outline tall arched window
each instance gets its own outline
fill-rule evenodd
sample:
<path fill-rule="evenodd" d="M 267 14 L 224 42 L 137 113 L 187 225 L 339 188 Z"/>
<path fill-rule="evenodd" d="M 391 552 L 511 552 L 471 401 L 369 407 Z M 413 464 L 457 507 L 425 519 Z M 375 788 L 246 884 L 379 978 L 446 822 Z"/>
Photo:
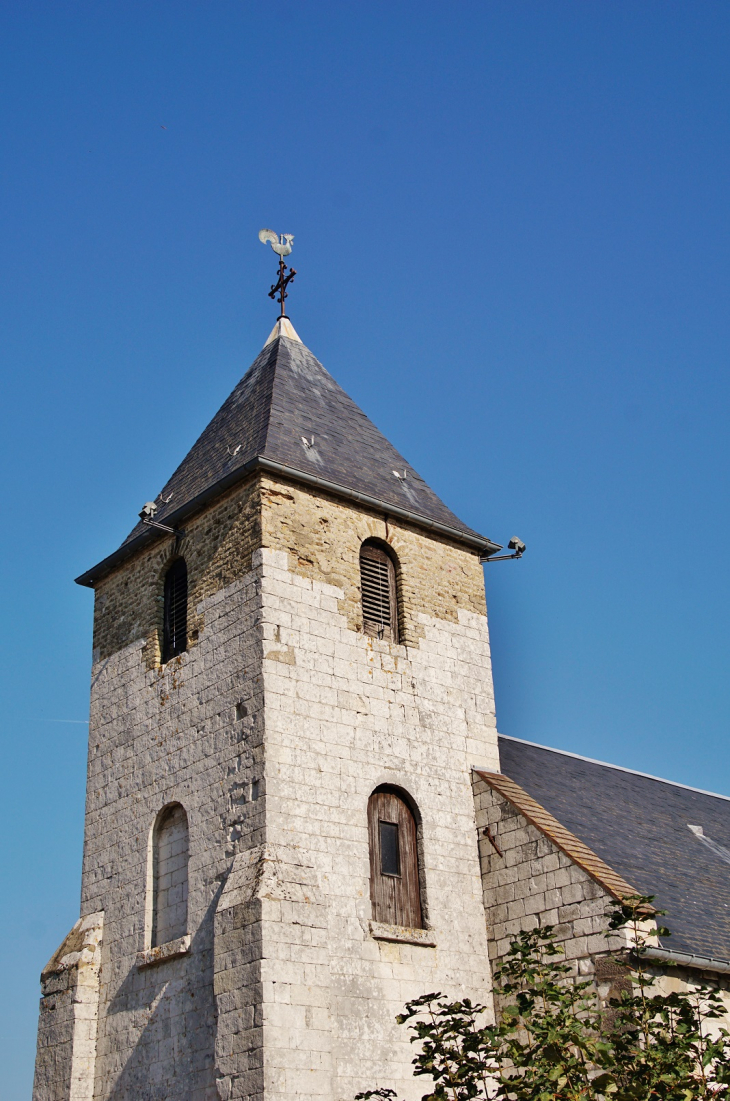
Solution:
<path fill-rule="evenodd" d="M 181 804 L 175 803 L 163 809 L 156 823 L 153 834 L 152 874 L 153 878 L 151 948 L 161 945 L 187 935 L 188 897 L 188 863 L 189 847 L 187 814 Z"/>
<path fill-rule="evenodd" d="M 371 896 L 374 921 L 414 928 L 423 928 L 418 861 L 416 823 L 410 808 L 400 796 L 389 790 L 378 790 L 371 795 L 368 805 L 368 816 L 371 880 Z"/>
<path fill-rule="evenodd" d="M 185 560 L 179 557 L 172 565 L 167 572 L 164 585 L 164 613 L 162 658 L 163 664 L 173 657 L 186 651 L 188 642 L 187 633 L 187 601 L 188 597 L 187 570 Z"/>
<path fill-rule="evenodd" d="M 365 634 L 398 642 L 398 613 L 395 568 L 393 560 L 388 552 L 375 542 L 367 541 L 361 545 L 360 556 L 360 564 L 363 622 Z"/>

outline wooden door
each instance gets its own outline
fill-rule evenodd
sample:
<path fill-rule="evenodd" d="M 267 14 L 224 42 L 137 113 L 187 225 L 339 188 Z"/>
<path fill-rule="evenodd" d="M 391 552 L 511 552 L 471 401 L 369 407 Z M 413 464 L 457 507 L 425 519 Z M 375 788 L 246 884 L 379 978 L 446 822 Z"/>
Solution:
<path fill-rule="evenodd" d="M 371 895 L 374 921 L 414 928 L 423 928 L 422 919 L 418 865 L 416 824 L 412 813 L 404 801 L 394 793 L 382 791 L 371 794 L 368 806 L 371 882 Z"/>

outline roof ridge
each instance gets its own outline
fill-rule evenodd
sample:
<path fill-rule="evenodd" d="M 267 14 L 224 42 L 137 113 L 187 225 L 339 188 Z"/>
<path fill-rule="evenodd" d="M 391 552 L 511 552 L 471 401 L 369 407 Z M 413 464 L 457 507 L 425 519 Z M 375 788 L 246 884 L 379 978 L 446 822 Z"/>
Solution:
<path fill-rule="evenodd" d="M 524 817 L 559 848 L 567 856 L 618 901 L 641 893 L 626 882 L 621 875 L 612 868 L 520 786 L 503 773 L 496 773 L 476 770 L 478 776 L 516 807 Z"/>
<path fill-rule="evenodd" d="M 262 352 L 268 348 L 272 349 L 269 353 L 273 355 L 273 367 L 271 383 L 271 397 L 267 404 L 265 422 L 262 433 L 262 438 L 263 442 L 261 450 L 261 454 L 265 455 L 267 450 L 269 439 L 269 432 L 271 424 L 271 416 L 273 405 L 279 367 L 279 351 L 282 346 L 282 340 L 291 338 L 284 337 L 280 331 L 273 340 L 269 339 L 262 350 Z"/>
<path fill-rule="evenodd" d="M 572 752 L 548 746 L 525 739 L 499 733 L 498 737 L 507 740 L 530 746 L 593 764 L 623 772 L 714 798 L 730 801 L 730 796 L 674 781 L 641 771 L 592 758 Z"/>

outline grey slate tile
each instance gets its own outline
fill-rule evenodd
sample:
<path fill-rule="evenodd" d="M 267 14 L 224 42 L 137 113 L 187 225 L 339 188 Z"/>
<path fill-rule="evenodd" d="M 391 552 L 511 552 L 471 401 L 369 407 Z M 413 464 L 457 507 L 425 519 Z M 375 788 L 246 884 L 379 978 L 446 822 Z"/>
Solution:
<path fill-rule="evenodd" d="M 164 522 L 166 517 L 259 456 L 341 485 L 472 535 L 477 535 L 454 515 L 344 391 L 309 350 L 300 342 L 281 336 L 263 349 L 248 371 L 188 453 L 161 492 L 156 520 Z M 129 543 L 145 529 L 138 523 L 124 542 Z M 314 445 L 307 447 L 301 438 L 314 439 Z M 405 478 L 395 478 L 394 471 L 407 474 Z"/>
<path fill-rule="evenodd" d="M 656 905 L 667 912 L 665 922 L 673 935 L 664 943 L 673 950 L 730 961 L 730 864 L 688 829 L 689 824 L 703 827 L 706 837 L 730 853 L 730 800 L 581 758 L 502 736 L 499 745 L 502 772 L 517 783 L 640 892 L 656 895 Z"/>

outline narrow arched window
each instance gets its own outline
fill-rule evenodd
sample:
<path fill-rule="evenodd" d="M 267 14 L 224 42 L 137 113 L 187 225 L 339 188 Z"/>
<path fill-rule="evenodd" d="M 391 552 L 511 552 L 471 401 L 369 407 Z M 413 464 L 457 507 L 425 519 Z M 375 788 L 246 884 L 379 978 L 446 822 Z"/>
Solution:
<path fill-rule="evenodd" d="M 363 620 L 363 628 L 365 634 L 398 642 L 398 613 L 395 568 L 393 560 L 387 552 L 377 544 L 369 541 L 362 544 L 360 552 L 360 565 Z"/>
<path fill-rule="evenodd" d="M 187 932 L 188 900 L 188 865 L 189 847 L 187 814 L 181 804 L 177 803 L 165 808 L 161 813 L 155 826 L 153 838 L 153 886 L 151 947 L 155 947 L 183 937 Z"/>
<path fill-rule="evenodd" d="M 371 896 L 374 921 L 414 928 L 423 928 L 418 860 L 416 823 L 412 812 L 404 800 L 392 791 L 378 790 L 371 795 L 368 805 L 368 816 L 371 880 Z"/>
<path fill-rule="evenodd" d="M 187 601 L 188 597 L 187 568 L 184 559 L 180 558 L 175 561 L 166 574 L 164 586 L 164 614 L 162 660 L 164 664 L 173 657 L 186 651 L 187 647 Z"/>

